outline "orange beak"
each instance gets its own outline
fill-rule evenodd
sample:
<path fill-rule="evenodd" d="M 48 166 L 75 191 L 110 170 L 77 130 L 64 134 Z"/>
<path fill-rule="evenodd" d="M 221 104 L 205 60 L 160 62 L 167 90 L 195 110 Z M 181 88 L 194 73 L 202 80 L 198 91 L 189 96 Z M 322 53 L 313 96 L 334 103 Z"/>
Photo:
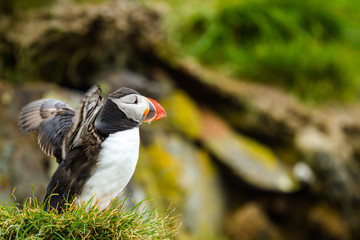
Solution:
<path fill-rule="evenodd" d="M 143 115 L 146 116 L 144 120 L 144 122 L 150 122 L 166 117 L 166 113 L 162 106 L 156 101 L 152 99 L 144 97 L 147 101 L 148 105 L 148 107 L 145 111 Z"/>

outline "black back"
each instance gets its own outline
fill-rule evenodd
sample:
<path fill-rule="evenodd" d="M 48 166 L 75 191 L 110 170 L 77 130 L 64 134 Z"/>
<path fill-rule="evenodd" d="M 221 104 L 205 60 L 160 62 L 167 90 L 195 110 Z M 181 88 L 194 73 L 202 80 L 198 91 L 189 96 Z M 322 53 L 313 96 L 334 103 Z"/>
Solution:
<path fill-rule="evenodd" d="M 100 145 L 91 145 L 73 149 L 68 153 L 66 161 L 61 162 L 53 175 L 47 188 L 47 192 L 44 200 L 46 208 L 46 210 L 53 209 L 58 209 L 60 212 L 64 210 L 66 206 L 65 205 L 66 202 L 71 202 L 75 196 L 81 193 L 86 182 L 91 175 L 93 170 L 95 167 L 98 160 L 98 156 L 100 151 Z M 66 162 L 72 162 L 71 166 L 66 166 Z"/>

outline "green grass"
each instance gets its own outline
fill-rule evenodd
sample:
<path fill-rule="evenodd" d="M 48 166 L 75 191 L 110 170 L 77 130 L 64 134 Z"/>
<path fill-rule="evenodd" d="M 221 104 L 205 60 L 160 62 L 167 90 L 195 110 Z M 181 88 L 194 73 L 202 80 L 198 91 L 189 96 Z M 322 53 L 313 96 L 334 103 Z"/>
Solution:
<path fill-rule="evenodd" d="M 333 1 L 319 0 L 245 0 L 241 1 L 227 0 L 192 1 L 188 0 L 181 1 L 171 0 L 142 0 L 150 6 L 157 4 L 159 8 L 166 5 L 165 17 L 168 42 L 175 52 L 186 57 L 191 56 L 204 65 L 226 73 L 236 78 L 260 82 L 280 86 L 296 94 L 301 98 L 313 101 L 320 101 L 324 99 L 340 99 L 344 100 L 360 98 L 360 87 L 359 81 L 360 75 L 360 19 L 359 15 L 360 5 L 350 0 L 337 0 Z"/>
<path fill-rule="evenodd" d="M 129 210 L 124 210 L 124 201 L 115 202 L 106 210 L 100 211 L 95 207 L 90 207 L 86 205 L 82 206 L 73 203 L 67 205 L 67 211 L 60 214 L 55 211 L 46 212 L 41 204 L 36 201 L 29 199 L 20 208 L 15 204 L 0 204 L 0 238 L 3 239 L 173 239 L 176 233 L 175 218 L 169 216 L 171 212 L 170 210 L 145 210 L 147 205 L 141 202 Z"/>

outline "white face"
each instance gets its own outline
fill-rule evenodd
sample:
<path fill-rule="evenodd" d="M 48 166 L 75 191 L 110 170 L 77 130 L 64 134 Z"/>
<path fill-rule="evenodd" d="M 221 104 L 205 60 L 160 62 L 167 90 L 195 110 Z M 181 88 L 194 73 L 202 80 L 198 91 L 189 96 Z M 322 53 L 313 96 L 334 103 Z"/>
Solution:
<path fill-rule="evenodd" d="M 118 107 L 121 111 L 122 110 L 127 117 L 128 118 L 140 123 L 145 119 L 148 107 L 148 103 L 146 99 L 142 96 L 137 94 L 129 94 L 131 95 L 127 95 L 120 98 L 110 98 Z"/>

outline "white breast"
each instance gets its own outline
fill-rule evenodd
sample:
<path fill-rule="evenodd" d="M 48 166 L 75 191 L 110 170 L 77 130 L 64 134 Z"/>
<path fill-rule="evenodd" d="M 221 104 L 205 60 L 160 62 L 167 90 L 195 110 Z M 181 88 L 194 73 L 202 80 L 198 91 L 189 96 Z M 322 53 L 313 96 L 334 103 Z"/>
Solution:
<path fill-rule="evenodd" d="M 100 152 L 99 161 L 93 173 L 85 185 L 80 197 L 81 202 L 88 202 L 93 197 L 93 203 L 97 202 L 97 206 L 102 209 L 108 206 L 111 201 L 123 190 L 130 180 L 135 170 L 139 154 L 139 146 L 140 142 L 139 135 L 139 128 L 137 127 L 132 129 L 119 132 L 109 135 L 102 144 L 102 148 Z"/>

